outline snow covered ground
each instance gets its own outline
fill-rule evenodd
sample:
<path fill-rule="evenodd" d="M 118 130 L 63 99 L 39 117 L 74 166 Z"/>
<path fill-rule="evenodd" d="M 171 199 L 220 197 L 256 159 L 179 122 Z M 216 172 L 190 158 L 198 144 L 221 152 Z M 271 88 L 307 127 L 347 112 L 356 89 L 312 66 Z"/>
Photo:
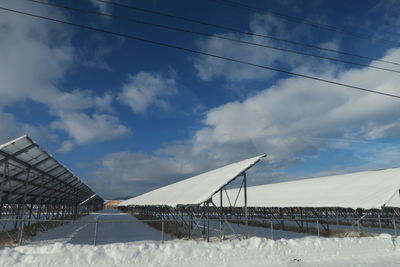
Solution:
<path fill-rule="evenodd" d="M 94 240 L 94 235 L 96 224 L 96 220 L 98 220 L 98 225 L 96 243 L 99 244 L 104 244 L 120 242 L 128 242 L 146 240 L 161 240 L 161 233 L 154 229 L 139 221 L 132 216 L 112 209 L 105 209 L 105 210 L 85 216 L 73 223 L 66 224 L 56 228 L 51 229 L 46 232 L 38 232 L 36 236 L 30 241 L 27 242 L 31 244 L 37 243 L 41 244 L 46 243 L 54 243 L 58 242 L 74 244 L 93 244 Z M 164 238 L 166 240 L 170 240 L 171 236 L 165 233 Z"/>
<path fill-rule="evenodd" d="M 102 211 L 85 216 L 73 223 L 66 224 L 56 228 L 51 229 L 45 232 L 38 232 L 36 236 L 31 240 L 23 242 L 30 244 L 40 243 L 44 244 L 60 242 L 74 244 L 86 244 L 90 245 L 94 243 L 95 222 L 98 220 L 98 228 L 96 240 L 96 244 L 106 244 L 147 240 L 161 241 L 161 232 L 150 227 L 146 224 L 139 221 L 134 217 L 129 214 L 122 213 L 113 209 L 104 209 Z M 246 226 L 239 224 L 230 224 L 236 233 L 245 234 L 246 232 L 249 236 L 258 237 L 264 237 L 271 238 L 271 232 L 269 228 Z M 274 239 L 286 238 L 286 239 L 306 237 L 308 234 L 285 231 L 274 230 L 273 235 Z M 219 222 L 212 222 L 212 229 L 219 229 Z M 170 240 L 174 238 L 168 234 L 164 234 L 164 240 Z M 231 233 L 226 225 L 225 227 L 228 235 Z M 219 233 L 214 233 L 212 230 L 210 234 L 219 235 Z"/>
<path fill-rule="evenodd" d="M 400 266 L 400 238 L 394 238 L 386 233 L 376 237 L 352 238 L 322 238 L 306 236 L 302 234 L 279 231 L 274 232 L 275 241 L 264 237 L 269 237 L 269 229 L 254 227 L 248 229 L 250 235 L 259 236 L 244 240 L 239 239 L 212 242 L 174 239 L 168 235 L 164 235 L 167 241 L 163 244 L 159 241 L 161 237 L 160 232 L 140 222 L 130 215 L 120 213 L 115 210 L 105 210 L 81 218 L 78 222 L 61 226 L 39 234 L 32 241 L 26 242 L 24 246 L 4 248 L 0 249 L 0 267 L 11 266 L 55 266 L 59 267 L 68 266 L 78 267 L 83 266 L 189 266 L 193 267 L 200 266 L 335 266 Z M 97 246 L 92 246 L 96 219 L 100 222 L 98 225 Z M 243 225 L 233 226 L 242 229 Z"/>
<path fill-rule="evenodd" d="M 77 245 L 65 243 L 41 244 L 39 243 L 12 248 L 6 248 L 0 249 L 0 266 L 55 266 L 59 267 L 66 266 L 94 266 L 98 267 L 107 266 L 189 266 L 193 267 L 200 266 L 326 266 L 400 266 L 400 239 L 394 239 L 389 235 L 384 234 L 377 237 L 355 238 L 325 238 L 309 237 L 288 240 L 282 239 L 277 241 L 254 237 L 246 240 L 222 241 L 208 243 L 204 241 L 171 240 L 162 244 L 158 241 L 141 241 L 125 243 L 117 243 L 94 246 L 90 245 Z"/>

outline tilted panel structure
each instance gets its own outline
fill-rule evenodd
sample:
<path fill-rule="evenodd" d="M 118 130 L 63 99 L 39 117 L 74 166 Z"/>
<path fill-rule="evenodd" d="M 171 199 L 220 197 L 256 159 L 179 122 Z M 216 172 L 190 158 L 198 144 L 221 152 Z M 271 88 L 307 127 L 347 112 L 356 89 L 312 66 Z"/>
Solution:
<path fill-rule="evenodd" d="M 23 219 L 29 221 L 33 220 L 63 218 L 73 218 L 81 214 L 100 208 L 105 201 L 92 190 L 67 168 L 61 164 L 51 155 L 45 151 L 28 136 L 23 136 L 0 146 L 0 219 L 4 220 L 13 218 L 18 219 Z"/>
<path fill-rule="evenodd" d="M 285 182 L 247 187 L 247 208 L 250 217 L 260 222 L 268 222 L 266 227 L 274 227 L 283 230 L 303 232 L 328 236 L 339 234 L 345 235 L 348 230 L 360 232 L 376 231 L 383 233 L 383 229 L 398 232 L 397 228 L 400 223 L 400 168 L 392 168 L 371 171 L 367 171 Z M 244 203 L 242 198 L 237 199 L 235 208 L 230 200 L 238 193 L 241 189 L 231 189 L 226 191 L 227 198 L 213 197 L 213 201 L 221 200 L 223 213 L 229 214 L 230 218 L 242 217 L 243 211 L 241 207 Z"/>
<path fill-rule="evenodd" d="M 248 216 L 246 203 L 247 193 L 247 176 L 246 172 L 267 155 L 264 154 L 259 156 L 251 158 L 227 165 L 192 177 L 173 184 L 168 185 L 122 202 L 119 206 L 120 210 L 131 212 L 142 218 L 153 219 L 159 219 L 168 221 L 165 229 L 163 224 L 161 228 L 178 236 L 186 235 L 190 238 L 197 235 L 210 240 L 210 231 L 215 232 L 215 227 L 210 227 L 210 218 L 219 219 L 220 224 L 219 231 L 221 238 L 226 220 L 226 215 L 222 213 L 222 196 L 229 184 L 240 177 L 242 178 L 241 189 L 243 200 L 243 217 L 247 220 Z M 220 196 L 221 201 L 213 201 L 214 194 Z M 239 198 L 240 191 L 236 197 Z"/>
<path fill-rule="evenodd" d="M 307 179 L 248 187 L 248 206 L 253 207 L 302 208 L 322 208 L 367 209 L 381 209 L 387 207 L 393 207 L 400 208 L 400 168 L 391 168 L 387 169 L 360 172 L 338 175 Z M 239 189 L 230 189 L 227 193 L 234 196 Z M 224 206 L 229 206 L 229 202 L 224 202 Z"/>
<path fill-rule="evenodd" d="M 395 168 L 338 175 L 256 186 L 247 187 L 246 176 L 246 171 L 263 157 L 260 156 L 229 165 L 144 194 L 126 201 L 121 204 L 134 213 L 143 214 L 155 219 L 176 220 L 172 232 L 180 234 L 185 233 L 189 238 L 197 232 L 209 239 L 210 231 L 222 238 L 227 232 L 234 233 L 234 229 L 231 224 L 239 224 L 259 226 L 289 231 L 295 231 L 328 236 L 332 234 L 343 234 L 350 229 L 360 232 L 368 228 L 373 232 L 377 229 L 391 229 L 395 231 L 400 223 L 400 168 Z M 227 190 L 226 185 L 239 175 L 244 177 L 240 188 Z M 214 220 L 213 227 L 210 227 L 209 219 Z"/>
<path fill-rule="evenodd" d="M 152 191 L 136 197 L 123 201 L 119 206 L 124 206 L 135 205 L 142 206 L 146 205 L 151 206 L 166 206 L 175 207 L 179 205 L 200 205 L 212 198 L 212 196 L 225 186 L 242 174 L 262 159 L 266 155 L 262 155 L 255 157 L 231 164 L 225 166 L 178 182 Z"/>

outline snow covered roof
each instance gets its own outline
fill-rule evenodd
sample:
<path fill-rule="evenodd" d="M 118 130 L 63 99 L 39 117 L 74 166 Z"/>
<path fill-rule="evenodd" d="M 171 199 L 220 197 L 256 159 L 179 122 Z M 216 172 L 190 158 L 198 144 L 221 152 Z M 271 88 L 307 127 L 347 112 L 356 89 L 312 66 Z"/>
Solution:
<path fill-rule="evenodd" d="M 53 195 L 59 195 L 63 192 L 69 192 L 69 194 L 64 193 L 67 197 L 79 202 L 84 201 L 92 196 L 97 200 L 102 201 L 100 197 L 67 168 L 60 163 L 50 154 L 44 150 L 29 137 L 25 135 L 0 145 L 0 189 L 8 194 L 5 201 L 13 201 L 20 200 L 22 195 L 26 194 L 28 201 L 35 201 L 39 197 L 50 197 Z M 76 196 L 72 191 L 67 191 L 73 189 L 77 192 Z M 4 175 L 5 170 L 8 172 Z"/>
<path fill-rule="evenodd" d="M 122 202 L 119 206 L 140 205 L 162 205 L 174 207 L 178 205 L 199 205 L 208 200 L 221 188 L 230 182 L 250 168 L 266 156 L 265 154 L 225 166 L 178 182 L 149 192 Z"/>
<path fill-rule="evenodd" d="M 380 209 L 383 207 L 400 207 L 400 197 L 399 193 L 400 185 L 400 168 L 392 168 L 379 170 L 359 172 L 318 178 L 306 179 L 288 182 L 248 187 L 247 191 L 248 199 L 248 206 L 257 207 L 311 207 L 316 208 L 329 207 L 373 209 Z M 236 196 L 238 189 L 227 190 L 230 197 Z M 243 206 L 243 200 L 240 196 L 236 206 Z M 229 206 L 227 199 L 223 204 Z"/>

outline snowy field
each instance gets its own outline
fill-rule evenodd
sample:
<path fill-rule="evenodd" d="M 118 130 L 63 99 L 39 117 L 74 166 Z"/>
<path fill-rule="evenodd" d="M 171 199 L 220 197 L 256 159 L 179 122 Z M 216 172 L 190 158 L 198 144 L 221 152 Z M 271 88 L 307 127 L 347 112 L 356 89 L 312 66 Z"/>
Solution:
<path fill-rule="evenodd" d="M 111 209 L 106 209 L 83 217 L 75 222 L 51 229 L 45 232 L 38 232 L 36 236 L 31 240 L 24 242 L 28 244 L 46 244 L 59 242 L 73 244 L 90 245 L 94 243 L 95 227 L 96 220 L 98 220 L 98 227 L 96 239 L 96 244 L 106 244 L 126 242 L 150 240 L 155 241 L 161 241 L 161 232 L 158 231 L 139 221 L 134 217 L 129 214 L 121 213 L 117 210 Z M 244 225 L 230 224 L 236 233 L 246 233 L 250 236 L 271 238 L 271 232 L 269 228 L 255 227 L 250 226 L 246 228 Z M 288 239 L 306 237 L 308 234 L 285 231 L 274 230 L 273 235 L 274 239 L 279 239 L 283 238 Z M 219 222 L 211 222 L 211 233 L 217 235 L 220 233 L 214 233 L 214 229 L 219 229 Z M 174 238 L 168 234 L 164 234 L 164 240 L 170 240 Z M 230 232 L 227 226 L 225 226 L 228 234 Z"/>
<path fill-rule="evenodd" d="M 400 238 L 394 238 L 386 233 L 376 237 L 352 238 L 322 238 L 307 236 L 303 234 L 280 231 L 274 231 L 275 240 L 268 239 L 269 230 L 265 228 L 249 227 L 249 234 L 257 236 L 246 240 L 229 240 L 212 242 L 174 239 L 169 235 L 165 234 L 166 243 L 162 244 L 160 232 L 140 222 L 130 215 L 121 213 L 115 210 L 105 210 L 84 217 L 75 223 L 62 226 L 40 233 L 32 240 L 19 247 L 0 248 L 0 267 L 11 266 L 55 266 L 59 267 L 68 266 L 78 267 L 83 266 L 189 266 L 193 267 L 200 266 L 335 266 L 400 266 Z M 97 246 L 93 246 L 95 223 L 96 219 L 100 222 L 98 225 Z M 242 230 L 243 225 L 237 225 L 235 230 Z"/>
<path fill-rule="evenodd" d="M 141 241 L 125 243 L 118 243 L 94 246 L 90 245 L 77 245 L 65 243 L 41 244 L 37 243 L 13 248 L 4 248 L 0 250 L 0 266 L 55 266 L 59 267 L 66 266 L 94 266 L 98 267 L 107 266 L 189 266 L 193 267 L 200 266 L 326 266 L 400 266 L 400 250 L 397 244 L 400 239 L 393 240 L 391 236 L 384 234 L 378 237 L 358 238 L 323 238 L 309 237 L 289 240 L 283 239 L 275 241 L 263 238 L 252 238 L 245 240 L 215 242 L 174 240 L 168 241 L 163 244 L 158 241 Z"/>
<path fill-rule="evenodd" d="M 161 233 L 154 229 L 139 221 L 132 216 L 112 209 L 106 209 L 99 212 L 88 215 L 81 218 L 75 222 L 51 229 L 45 232 L 38 232 L 36 236 L 30 241 L 27 242 L 30 244 L 35 244 L 54 243 L 58 242 L 74 244 L 93 244 L 94 240 L 96 223 L 98 219 L 98 226 L 96 240 L 96 244 L 105 244 L 121 242 L 127 242 L 149 240 L 161 241 Z M 164 238 L 166 240 L 170 240 L 171 236 L 165 233 Z"/>

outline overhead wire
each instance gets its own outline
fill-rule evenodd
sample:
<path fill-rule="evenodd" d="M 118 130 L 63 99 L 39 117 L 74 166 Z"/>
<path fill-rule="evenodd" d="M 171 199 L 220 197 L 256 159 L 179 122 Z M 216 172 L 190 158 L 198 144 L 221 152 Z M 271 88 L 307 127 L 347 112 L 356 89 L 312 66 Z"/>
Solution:
<path fill-rule="evenodd" d="M 215 2 L 233 7 L 250 10 L 256 12 L 261 12 L 283 19 L 291 21 L 295 21 L 296 23 L 303 24 L 327 30 L 334 32 L 343 33 L 354 37 L 371 40 L 378 39 L 383 42 L 393 45 L 399 45 L 399 42 L 389 40 L 382 38 L 378 38 L 374 37 L 372 33 L 362 33 L 358 31 L 347 30 L 345 29 L 330 25 L 298 17 L 272 11 L 268 9 L 253 6 L 236 1 L 230 0 L 211 0 Z"/>
<path fill-rule="evenodd" d="M 218 29 L 225 30 L 251 36 L 259 37 L 290 44 L 320 50 L 359 58 L 364 59 L 396 65 L 400 66 L 400 63 L 367 56 L 357 54 L 336 49 L 323 47 L 290 40 L 260 33 L 242 30 L 231 27 L 216 24 L 203 21 L 181 16 L 166 13 L 135 6 L 131 4 L 129 5 L 113 1 L 105 0 L 93 0 L 95 1 L 137 11 L 150 14 L 161 16 L 202 25 Z"/>
<path fill-rule="evenodd" d="M 125 38 L 135 40 L 160 46 L 188 52 L 205 56 L 224 60 L 264 69 L 282 73 L 290 75 L 314 80 L 343 87 L 354 89 L 362 91 L 381 95 L 400 99 L 400 95 L 396 95 L 379 91 L 374 90 L 352 85 L 347 84 L 313 76 L 290 71 L 280 69 L 272 67 L 249 62 L 241 60 L 218 55 L 206 52 L 196 50 L 175 45 L 158 41 L 151 40 L 136 36 L 128 34 L 120 33 L 86 25 L 43 16 L 30 13 L 18 10 L 2 7 L 0 5 L 0 10 L 2 10 L 17 14 L 33 17 L 75 27 L 89 30 L 106 34 Z"/>
<path fill-rule="evenodd" d="M 98 15 L 115 19 L 125 21 L 142 24 L 165 29 L 193 34 L 207 37 L 209 38 L 220 39 L 243 44 L 248 45 L 270 49 L 305 56 L 315 57 L 316 58 L 353 65 L 385 71 L 397 73 L 400 73 L 400 70 L 397 70 L 386 68 L 365 64 L 335 58 L 313 54 L 303 52 L 269 45 L 251 42 L 242 40 L 234 39 L 227 37 L 219 35 L 196 31 L 186 29 L 182 28 L 159 24 L 127 17 L 118 16 L 102 12 L 99 12 L 91 10 L 83 9 L 62 5 L 46 2 L 35 0 L 26 0 L 28 1 L 37 3 L 48 6 L 70 10 L 82 13 L 89 14 Z"/>

